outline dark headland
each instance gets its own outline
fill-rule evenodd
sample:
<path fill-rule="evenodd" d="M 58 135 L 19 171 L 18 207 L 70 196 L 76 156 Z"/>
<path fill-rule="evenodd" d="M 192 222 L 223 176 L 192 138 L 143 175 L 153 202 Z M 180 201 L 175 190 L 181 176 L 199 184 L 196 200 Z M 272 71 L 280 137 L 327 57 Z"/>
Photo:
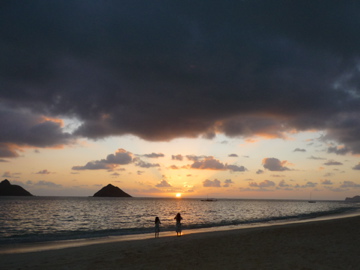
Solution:
<path fill-rule="evenodd" d="M 345 202 L 360 202 L 360 196 L 356 196 L 352 197 L 347 197 L 345 200 Z"/>
<path fill-rule="evenodd" d="M 0 196 L 33 196 L 32 194 L 20 186 L 16 185 L 13 185 L 6 179 L 0 183 Z"/>
<path fill-rule="evenodd" d="M 104 187 L 93 195 L 93 197 L 133 197 L 122 190 L 118 187 L 111 185 L 113 184 L 109 184 L 105 187 Z"/>

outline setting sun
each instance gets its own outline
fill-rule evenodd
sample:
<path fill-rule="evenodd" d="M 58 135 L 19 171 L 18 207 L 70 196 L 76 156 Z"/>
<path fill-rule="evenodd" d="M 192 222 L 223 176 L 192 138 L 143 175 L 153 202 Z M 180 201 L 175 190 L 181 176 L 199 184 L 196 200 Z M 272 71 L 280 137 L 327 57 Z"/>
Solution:
<path fill-rule="evenodd" d="M 177 198 L 181 198 L 182 194 L 181 193 L 177 193 L 176 196 Z"/>

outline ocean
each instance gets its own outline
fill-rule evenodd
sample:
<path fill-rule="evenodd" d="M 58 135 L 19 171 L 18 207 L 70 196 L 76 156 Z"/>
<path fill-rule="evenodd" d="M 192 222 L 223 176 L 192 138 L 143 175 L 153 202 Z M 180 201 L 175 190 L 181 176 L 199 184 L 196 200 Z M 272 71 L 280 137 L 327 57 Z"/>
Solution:
<path fill-rule="evenodd" d="M 19 243 L 28 243 L 91 238 L 150 233 L 154 232 L 154 220 L 157 215 L 161 221 L 161 231 L 175 231 L 174 217 L 179 211 L 183 218 L 183 230 L 203 228 L 218 228 L 224 226 L 256 226 L 260 224 L 269 224 L 280 222 L 315 218 L 330 215 L 335 215 L 358 210 L 360 205 L 338 201 L 318 201 L 314 203 L 308 203 L 308 201 L 220 199 L 209 202 L 198 199 L 146 198 L 107 198 L 85 197 L 0 197 L 0 245 Z"/>

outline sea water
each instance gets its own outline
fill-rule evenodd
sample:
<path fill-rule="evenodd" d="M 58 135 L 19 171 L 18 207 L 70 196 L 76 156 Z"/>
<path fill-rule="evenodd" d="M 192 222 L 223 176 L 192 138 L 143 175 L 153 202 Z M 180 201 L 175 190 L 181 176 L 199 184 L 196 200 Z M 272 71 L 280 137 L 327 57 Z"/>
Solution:
<path fill-rule="evenodd" d="M 199 199 L 141 198 L 107 198 L 85 197 L 0 197 L 0 244 L 51 241 L 88 238 L 150 233 L 154 231 L 154 220 L 157 215 L 161 221 L 161 231 L 170 231 L 175 229 L 175 216 L 179 211 L 183 218 L 183 230 L 201 228 L 216 228 L 229 225 L 244 226 L 274 223 L 274 222 L 316 218 L 322 216 L 337 214 L 358 210 L 360 206 L 339 201 L 319 201 L 315 203 L 309 203 L 305 201 L 279 200 L 256 200 L 222 199 L 214 201 L 203 201 Z"/>

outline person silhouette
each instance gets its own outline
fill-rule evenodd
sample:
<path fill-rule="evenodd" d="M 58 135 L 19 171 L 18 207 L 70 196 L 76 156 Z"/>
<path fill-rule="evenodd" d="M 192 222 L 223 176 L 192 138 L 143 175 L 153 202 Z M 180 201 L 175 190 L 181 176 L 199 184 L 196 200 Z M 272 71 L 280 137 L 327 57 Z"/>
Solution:
<path fill-rule="evenodd" d="M 174 219 L 176 220 L 176 230 L 177 236 L 181 236 L 182 229 L 181 228 L 181 220 L 183 219 L 180 214 L 181 213 L 177 213 L 177 214 Z"/>
<path fill-rule="evenodd" d="M 161 222 L 160 221 L 159 217 L 156 217 L 155 220 L 155 238 L 158 238 L 159 237 L 160 227 Z"/>

